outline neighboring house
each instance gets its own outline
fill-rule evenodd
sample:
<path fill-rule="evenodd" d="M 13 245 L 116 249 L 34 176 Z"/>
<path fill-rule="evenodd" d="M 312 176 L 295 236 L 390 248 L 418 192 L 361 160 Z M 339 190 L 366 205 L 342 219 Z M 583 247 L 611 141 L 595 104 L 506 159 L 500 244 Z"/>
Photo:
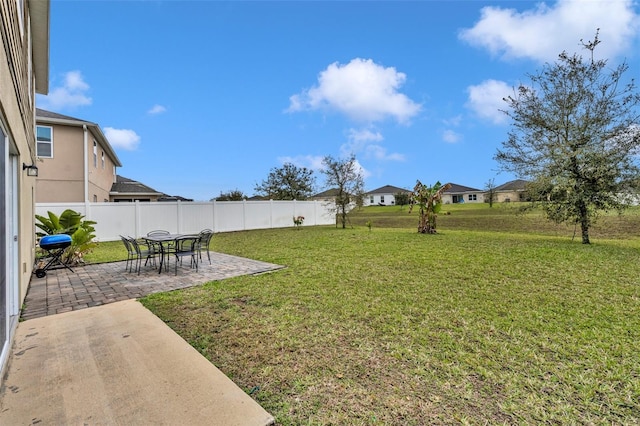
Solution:
<path fill-rule="evenodd" d="M 365 195 L 364 201 L 364 205 L 395 205 L 395 194 L 400 192 L 408 194 L 412 192 L 406 189 L 390 185 L 387 185 L 368 192 Z"/>
<path fill-rule="evenodd" d="M 98 124 L 84 120 L 48 111 L 36 109 L 37 151 L 39 174 L 37 180 L 36 203 L 55 202 L 110 202 L 109 192 L 116 179 L 116 167 L 123 166 Z"/>
<path fill-rule="evenodd" d="M 308 198 L 309 201 L 313 201 L 334 202 L 335 198 L 338 194 L 338 188 L 332 188 L 316 194 Z"/>
<path fill-rule="evenodd" d="M 504 184 L 494 188 L 494 202 L 509 202 L 526 201 L 526 186 L 529 182 L 525 180 L 518 179 L 516 180 L 510 181 Z"/>
<path fill-rule="evenodd" d="M 109 196 L 112 202 L 129 202 L 138 201 L 145 202 L 158 201 L 158 199 L 166 195 L 150 187 L 139 182 L 122 176 L 116 175 L 116 181 L 112 184 Z"/>
<path fill-rule="evenodd" d="M 193 201 L 193 199 L 189 199 L 181 196 L 173 196 L 162 193 L 140 182 L 116 174 L 116 181 L 112 184 L 109 196 L 112 202 L 131 202 L 138 201 L 142 202 L 173 201 Z"/>
<path fill-rule="evenodd" d="M 49 28 L 50 6 L 49 0 L 0 1 L 0 268 L 0 369 L 0 386 L 4 375 L 22 304 L 27 291 L 33 269 L 35 252 L 35 218 L 36 176 L 39 165 L 36 160 L 35 113 L 35 93 L 48 94 L 49 52 Z"/>
<path fill-rule="evenodd" d="M 477 189 L 453 183 L 450 183 L 451 187 L 447 190 L 443 192 L 442 201 L 444 204 L 467 203 L 480 203 L 484 202 L 484 191 Z"/>

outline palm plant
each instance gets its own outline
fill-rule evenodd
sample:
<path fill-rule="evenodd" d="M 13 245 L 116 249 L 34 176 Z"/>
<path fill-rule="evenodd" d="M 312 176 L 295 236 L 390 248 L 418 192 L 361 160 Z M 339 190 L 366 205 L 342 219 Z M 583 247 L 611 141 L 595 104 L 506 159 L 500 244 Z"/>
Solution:
<path fill-rule="evenodd" d="M 82 263 L 84 254 L 88 252 L 97 245 L 93 240 L 95 237 L 95 221 L 83 220 L 84 216 L 77 212 L 67 209 L 59 216 L 48 210 L 47 216 L 35 215 L 37 221 L 35 225 L 42 231 L 36 232 L 37 237 L 42 237 L 47 235 L 64 234 L 70 235 L 72 240 L 71 244 L 66 250 L 62 257 L 62 261 L 68 264 L 75 264 Z"/>
<path fill-rule="evenodd" d="M 448 183 L 443 185 L 438 181 L 432 186 L 426 186 L 418 180 L 410 196 L 410 204 L 409 213 L 412 212 L 414 205 L 418 205 L 420 214 L 418 228 L 418 233 L 436 234 L 436 221 L 437 215 L 441 209 L 442 201 L 442 194 L 452 186 Z"/>

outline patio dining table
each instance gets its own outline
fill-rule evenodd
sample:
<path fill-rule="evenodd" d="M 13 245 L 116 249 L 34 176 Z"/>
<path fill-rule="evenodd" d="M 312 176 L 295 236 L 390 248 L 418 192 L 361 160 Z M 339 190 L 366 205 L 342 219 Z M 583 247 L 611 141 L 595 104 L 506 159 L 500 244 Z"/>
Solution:
<path fill-rule="evenodd" d="M 160 260 L 159 269 L 158 273 L 161 273 L 163 268 L 164 262 L 165 254 L 168 254 L 168 249 L 171 243 L 175 243 L 176 240 L 181 238 L 188 237 L 197 237 L 197 234 L 162 234 L 160 235 L 149 235 L 143 238 L 147 241 L 153 244 L 157 244 L 160 249 Z"/>

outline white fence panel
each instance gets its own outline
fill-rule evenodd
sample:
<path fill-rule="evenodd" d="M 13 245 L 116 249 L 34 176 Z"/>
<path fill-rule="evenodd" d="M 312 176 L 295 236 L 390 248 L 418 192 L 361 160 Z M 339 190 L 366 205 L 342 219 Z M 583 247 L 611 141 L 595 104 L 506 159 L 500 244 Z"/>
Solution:
<path fill-rule="evenodd" d="M 179 221 L 180 229 L 179 233 L 196 233 L 204 229 L 214 229 L 214 221 L 215 217 L 214 212 L 215 204 L 212 202 L 200 203 L 202 202 L 191 202 L 187 203 L 179 203 L 182 210 L 180 215 L 182 219 Z"/>
<path fill-rule="evenodd" d="M 245 229 L 244 225 L 245 221 L 244 216 L 244 202 L 240 201 L 231 201 L 229 202 L 216 202 L 216 218 L 214 231 L 219 232 L 226 232 L 237 231 Z"/>
<path fill-rule="evenodd" d="M 116 236 L 120 235 L 127 236 L 134 236 L 138 235 L 138 223 L 136 211 L 137 206 L 133 203 L 125 203 L 115 211 L 109 203 L 94 203 L 90 205 L 85 218 L 97 222 L 96 226 L 96 231 L 103 230 L 109 230 L 110 234 L 112 229 Z M 105 241 L 98 234 L 96 235 L 99 240 Z"/>
<path fill-rule="evenodd" d="M 174 233 L 196 233 L 205 228 L 211 229 L 215 232 L 225 232 L 258 229 L 293 227 L 293 216 L 305 216 L 304 226 L 336 224 L 333 215 L 321 201 L 239 201 L 237 202 L 169 202 L 147 203 L 134 202 L 114 203 L 37 203 L 36 214 L 46 216 L 49 210 L 58 215 L 68 208 L 84 215 L 85 219 L 95 221 L 96 237 L 97 241 L 109 241 L 118 240 L 120 235 L 140 237 L 153 230 L 162 229 Z"/>

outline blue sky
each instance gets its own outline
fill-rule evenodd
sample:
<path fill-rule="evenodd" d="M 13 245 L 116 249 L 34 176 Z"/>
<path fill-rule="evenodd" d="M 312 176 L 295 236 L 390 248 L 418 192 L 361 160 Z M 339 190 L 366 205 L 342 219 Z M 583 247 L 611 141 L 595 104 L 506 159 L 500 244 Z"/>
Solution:
<path fill-rule="evenodd" d="M 288 162 L 315 170 L 318 190 L 325 189 L 320 160 L 328 154 L 337 159 L 354 153 L 363 173 L 367 191 L 388 184 L 411 189 L 418 179 L 427 184 L 450 182 L 482 189 L 492 177 L 498 185 L 516 177 L 499 171 L 493 157 L 509 130 L 502 98 L 564 50 L 584 54 L 579 40 L 593 40 L 596 28 L 600 28 L 599 54 L 614 65 L 625 59 L 631 65 L 627 77 L 638 77 L 640 62 L 637 54 L 640 29 L 640 6 L 626 0 L 552 1 L 544 3 L 524 1 L 396 1 L 392 2 L 286 1 L 51 1 L 50 95 L 37 97 L 37 107 L 99 123 L 123 164 L 117 173 L 167 193 L 206 201 L 234 188 L 253 196 L 255 185 L 265 179 L 271 170 Z"/>

